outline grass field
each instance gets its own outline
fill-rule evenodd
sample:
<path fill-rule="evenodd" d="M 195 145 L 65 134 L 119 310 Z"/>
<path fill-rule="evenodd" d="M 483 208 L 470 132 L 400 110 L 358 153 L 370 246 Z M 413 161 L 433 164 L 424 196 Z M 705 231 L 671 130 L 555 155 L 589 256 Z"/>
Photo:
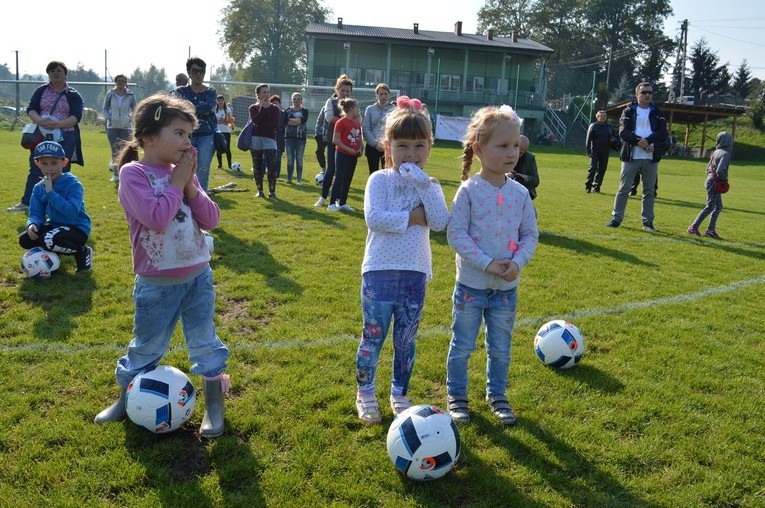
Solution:
<path fill-rule="evenodd" d="M 214 233 L 218 331 L 231 350 L 232 391 L 228 396 L 225 435 L 212 441 L 200 440 L 201 403 L 184 429 L 159 438 L 126 422 L 97 426 L 91 419 L 117 396 L 113 367 L 131 338 L 133 278 L 127 227 L 106 167 L 109 147 L 102 130 L 84 133 L 85 168 L 74 166 L 86 189 L 87 208 L 93 219 L 94 270 L 91 276 L 75 276 L 73 259 L 67 257 L 51 280 L 39 282 L 23 279 L 16 236 L 23 230 L 25 215 L 0 212 L 0 364 L 0 507 L 74 506 L 205 507 L 300 506 L 765 507 L 765 333 L 761 327 L 765 297 L 765 166 L 734 161 L 730 171 L 732 187 L 717 227 L 722 240 L 689 237 L 684 231 L 704 204 L 704 161 L 669 159 L 661 163 L 654 235 L 641 231 L 639 198 L 630 198 L 623 227 L 607 230 L 620 168 L 613 156 L 602 194 L 583 193 L 587 159 L 582 153 L 558 149 L 536 149 L 542 183 L 537 201 L 541 244 L 522 276 L 508 395 L 518 415 L 518 426 L 503 429 L 483 401 L 485 352 L 480 346 L 470 363 L 470 397 L 474 420 L 461 428 L 463 455 L 444 480 L 416 484 L 398 475 L 386 455 L 385 438 L 392 416 L 385 406 L 382 425 L 365 427 L 354 414 L 355 354 L 361 322 L 358 292 L 366 229 L 362 213 L 332 213 L 312 207 L 319 194 L 316 185 L 278 186 L 279 201 L 254 199 L 254 192 L 218 194 L 223 219 Z M 455 259 L 443 233 L 433 233 L 434 280 L 429 284 L 410 395 L 416 402 L 443 405 Z M 544 322 L 557 317 L 572 320 L 586 336 L 587 352 L 580 366 L 562 373 L 543 367 L 531 351 L 534 333 Z M 28 153 L 18 145 L 19 132 L 0 131 L 1 206 L 18 203 L 25 179 Z M 435 147 L 427 171 L 440 179 L 449 203 L 460 181 L 459 150 L 454 145 Z M 242 188 L 255 189 L 250 176 L 212 169 L 211 187 L 234 181 Z M 379 397 L 386 401 L 392 348 L 387 342 L 378 373 Z M 165 362 L 188 371 L 185 347 L 178 331 Z M 348 203 L 361 211 L 366 171 L 361 160 Z M 312 142 L 306 150 L 308 181 L 316 174 Z M 235 158 L 249 168 L 249 157 L 237 152 Z"/>

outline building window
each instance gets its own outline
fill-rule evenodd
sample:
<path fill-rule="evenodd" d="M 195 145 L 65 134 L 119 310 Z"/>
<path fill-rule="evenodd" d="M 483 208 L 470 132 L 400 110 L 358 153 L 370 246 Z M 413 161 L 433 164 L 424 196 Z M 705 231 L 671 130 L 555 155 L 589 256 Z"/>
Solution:
<path fill-rule="evenodd" d="M 484 93 L 484 86 L 485 78 L 483 77 L 475 76 L 468 82 L 469 90 L 466 91 L 477 93 Z"/>
<path fill-rule="evenodd" d="M 427 74 L 428 73 L 418 72 L 415 75 L 415 85 L 421 87 L 429 88 L 430 89 L 435 89 L 435 85 L 436 77 L 435 73 L 429 73 L 429 77 L 428 82 L 426 87 L 425 79 Z"/>
<path fill-rule="evenodd" d="M 444 91 L 460 91 L 460 87 L 461 77 L 458 75 L 441 74 L 440 89 Z"/>
<path fill-rule="evenodd" d="M 380 83 L 385 82 L 384 76 L 386 72 L 382 69 L 366 69 L 365 74 L 365 83 L 364 83 L 366 87 L 373 87 Z"/>

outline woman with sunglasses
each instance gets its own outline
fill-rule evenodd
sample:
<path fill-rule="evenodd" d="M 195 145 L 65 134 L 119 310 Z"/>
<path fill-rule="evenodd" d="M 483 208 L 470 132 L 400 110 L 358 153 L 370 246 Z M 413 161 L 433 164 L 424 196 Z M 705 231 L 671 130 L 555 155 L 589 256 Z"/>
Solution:
<path fill-rule="evenodd" d="M 215 151 L 214 133 L 218 130 L 215 111 L 217 104 L 217 92 L 213 87 L 209 87 L 203 84 L 206 71 L 206 63 L 200 57 L 192 57 L 187 60 L 186 67 L 190 80 L 189 85 L 177 87 L 172 93 L 189 101 L 195 106 L 197 125 L 192 134 L 191 143 L 198 152 L 197 167 L 197 177 L 203 189 L 207 192 L 211 164 Z"/>

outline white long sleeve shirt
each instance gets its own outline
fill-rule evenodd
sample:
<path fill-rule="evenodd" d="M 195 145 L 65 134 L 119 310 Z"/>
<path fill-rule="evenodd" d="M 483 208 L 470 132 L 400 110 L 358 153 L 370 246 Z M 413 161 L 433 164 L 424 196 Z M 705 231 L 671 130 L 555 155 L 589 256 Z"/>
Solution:
<path fill-rule="evenodd" d="M 393 169 L 384 169 L 374 172 L 368 179 L 365 191 L 364 210 L 368 231 L 364 258 L 362 264 L 362 273 L 380 270 L 409 270 L 425 273 L 428 279 L 432 279 L 432 260 L 429 234 L 429 230 L 440 231 L 445 229 L 450 219 L 443 192 L 439 184 L 430 182 L 428 186 L 419 186 Z M 408 226 L 409 212 L 420 205 L 424 206 L 428 227 L 417 225 Z"/>

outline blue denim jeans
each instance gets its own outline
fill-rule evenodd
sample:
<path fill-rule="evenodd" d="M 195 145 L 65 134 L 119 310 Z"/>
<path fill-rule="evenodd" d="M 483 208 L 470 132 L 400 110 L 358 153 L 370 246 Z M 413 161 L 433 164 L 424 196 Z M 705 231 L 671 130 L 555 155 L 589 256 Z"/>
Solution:
<path fill-rule="evenodd" d="M 292 181 L 293 172 L 296 168 L 297 180 L 302 182 L 303 165 L 304 151 L 306 143 L 306 139 L 289 138 L 285 138 L 285 144 L 287 155 L 287 181 Z"/>
<path fill-rule="evenodd" d="M 192 135 L 191 141 L 193 146 L 197 149 L 198 153 L 197 173 L 196 174 L 202 188 L 207 191 L 208 187 L 211 163 L 215 154 L 214 135 L 212 133 L 201 135 Z"/>
<path fill-rule="evenodd" d="M 120 386 L 126 387 L 133 378 L 144 369 L 158 365 L 166 353 L 177 323 L 180 318 L 193 374 L 214 377 L 226 370 L 229 351 L 217 335 L 214 323 L 214 311 L 215 291 L 213 286 L 212 271 L 209 267 L 189 282 L 173 285 L 155 285 L 140 277 L 136 277 L 133 296 L 135 305 L 134 330 L 135 336 L 128 346 L 127 354 L 118 360 L 115 375 Z"/>
<path fill-rule="evenodd" d="M 705 187 L 707 194 L 707 202 L 705 207 L 700 212 L 691 225 L 693 228 L 698 228 L 705 218 L 711 214 L 707 230 L 716 230 L 716 222 L 723 208 L 722 195 L 714 190 L 714 180 L 709 176 L 705 182 Z"/>
<path fill-rule="evenodd" d="M 413 370 L 416 350 L 416 335 L 422 312 L 425 296 L 426 274 L 414 271 L 387 270 L 366 272 L 362 275 L 361 302 L 363 317 L 363 329 L 356 362 L 358 392 L 363 395 L 374 395 L 376 389 L 375 378 L 379 356 L 393 317 L 393 367 L 391 393 L 397 396 L 406 395 Z"/>
<path fill-rule="evenodd" d="M 511 354 L 512 331 L 516 316 L 517 293 L 515 288 L 507 291 L 473 289 L 457 282 L 453 297 L 453 311 L 452 334 L 447 361 L 447 390 L 449 395 L 467 395 L 468 381 L 468 363 L 470 355 L 475 349 L 481 323 L 485 320 L 485 341 L 487 353 L 486 374 L 487 378 L 486 395 L 491 396 L 505 395 Z"/>

